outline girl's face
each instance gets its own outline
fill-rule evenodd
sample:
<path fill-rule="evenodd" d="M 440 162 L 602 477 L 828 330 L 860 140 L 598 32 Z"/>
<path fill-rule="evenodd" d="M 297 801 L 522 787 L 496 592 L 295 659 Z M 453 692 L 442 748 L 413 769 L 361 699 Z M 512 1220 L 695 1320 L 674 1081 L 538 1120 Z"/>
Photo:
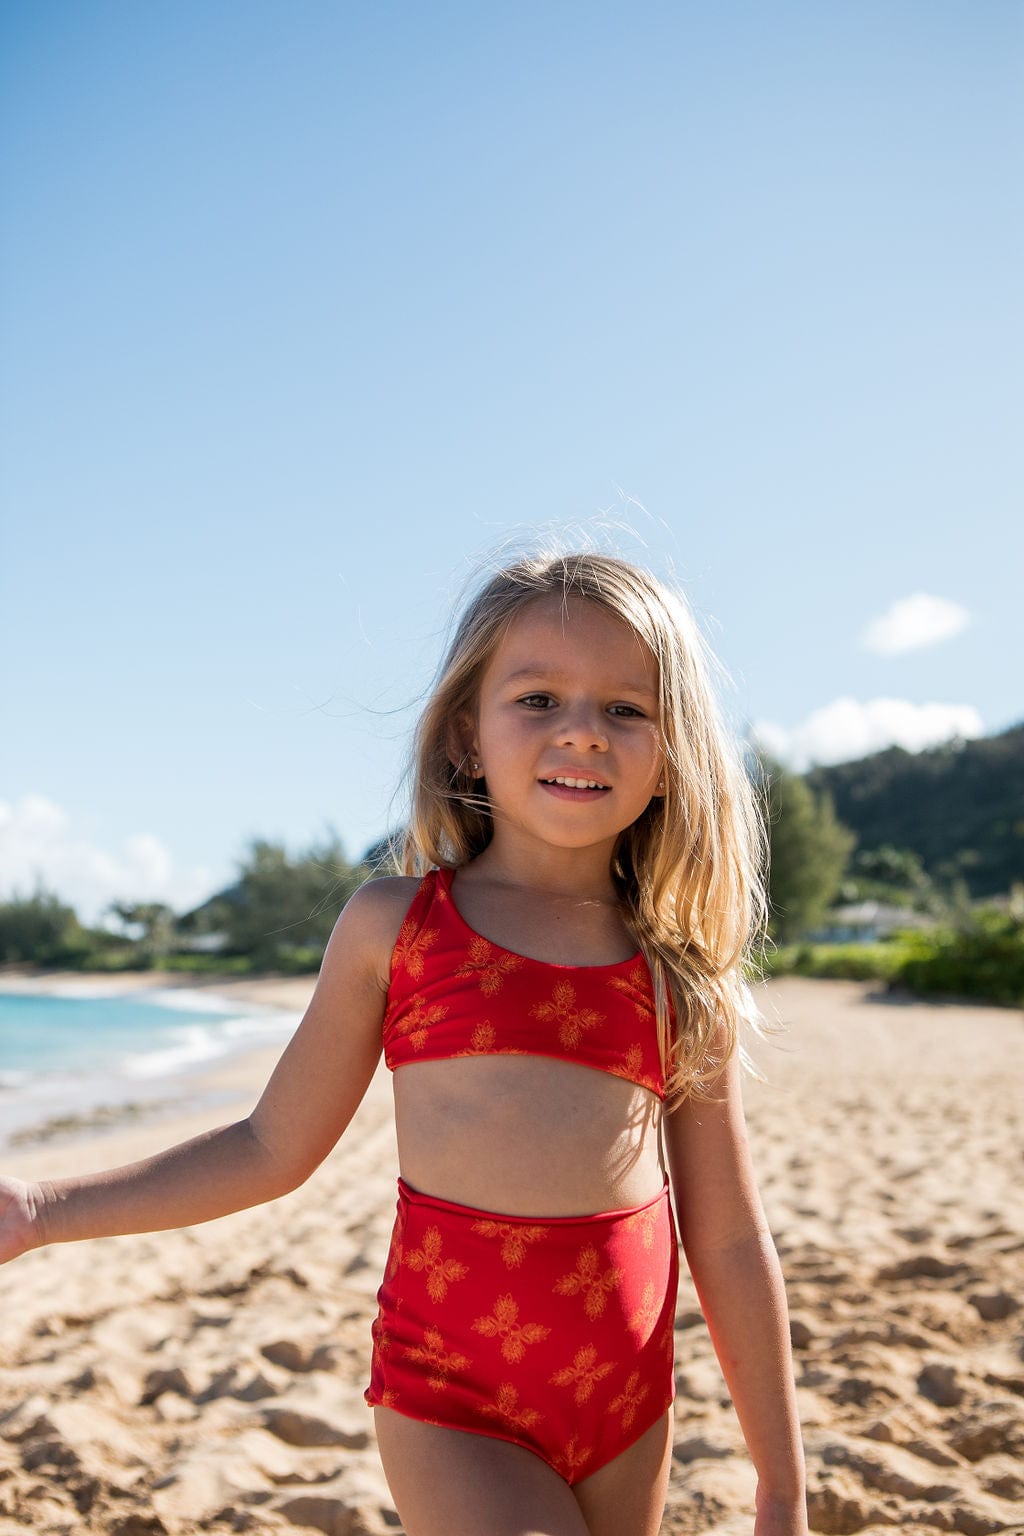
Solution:
<path fill-rule="evenodd" d="M 608 842 L 609 858 L 619 834 L 643 813 L 656 791 L 664 765 L 658 718 L 658 668 L 652 653 L 628 625 L 598 605 L 578 597 L 545 596 L 532 601 L 516 616 L 483 674 L 472 738 L 473 756 L 480 762 L 493 812 L 496 839 L 509 827 L 552 847 L 581 848 Z"/>

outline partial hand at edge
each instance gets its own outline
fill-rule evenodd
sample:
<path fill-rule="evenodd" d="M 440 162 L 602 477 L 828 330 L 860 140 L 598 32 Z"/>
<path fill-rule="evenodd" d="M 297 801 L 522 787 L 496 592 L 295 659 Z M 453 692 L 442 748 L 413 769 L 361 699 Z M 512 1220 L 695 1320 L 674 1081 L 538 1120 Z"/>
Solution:
<path fill-rule="evenodd" d="M 17 1178 L 0 1176 L 0 1265 L 39 1245 L 39 1238 L 36 1222 L 37 1202 L 34 1187 Z"/>

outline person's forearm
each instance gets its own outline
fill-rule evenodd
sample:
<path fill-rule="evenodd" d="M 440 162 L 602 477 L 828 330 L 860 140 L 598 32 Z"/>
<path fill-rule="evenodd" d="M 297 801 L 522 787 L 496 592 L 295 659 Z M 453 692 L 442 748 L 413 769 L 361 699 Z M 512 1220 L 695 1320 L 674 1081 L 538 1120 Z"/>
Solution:
<path fill-rule="evenodd" d="M 758 1478 L 762 1494 L 799 1504 L 804 1499 L 805 1469 L 794 1382 L 786 1296 L 781 1270 L 770 1233 L 762 1231 L 722 1250 L 686 1255 L 709 1330 Z"/>
<path fill-rule="evenodd" d="M 171 1229 L 209 1220 L 274 1198 L 295 1187 L 296 1180 L 282 1175 L 254 1133 L 247 1119 L 203 1134 L 142 1161 L 84 1176 L 38 1182 L 33 1186 L 34 1228 L 37 1246 L 92 1237 Z"/>

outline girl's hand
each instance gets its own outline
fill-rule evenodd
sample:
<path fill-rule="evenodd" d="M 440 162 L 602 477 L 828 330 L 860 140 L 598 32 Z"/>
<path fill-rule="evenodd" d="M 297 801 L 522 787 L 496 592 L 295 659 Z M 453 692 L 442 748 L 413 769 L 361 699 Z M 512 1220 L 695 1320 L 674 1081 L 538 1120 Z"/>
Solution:
<path fill-rule="evenodd" d="M 35 1221 L 37 1204 L 34 1187 L 14 1178 L 0 1176 L 0 1265 L 39 1245 L 39 1236 Z"/>
<path fill-rule="evenodd" d="M 808 1536 L 806 1498 L 802 1495 L 795 1499 L 777 1497 L 766 1493 L 759 1487 L 757 1491 L 754 1536 Z"/>

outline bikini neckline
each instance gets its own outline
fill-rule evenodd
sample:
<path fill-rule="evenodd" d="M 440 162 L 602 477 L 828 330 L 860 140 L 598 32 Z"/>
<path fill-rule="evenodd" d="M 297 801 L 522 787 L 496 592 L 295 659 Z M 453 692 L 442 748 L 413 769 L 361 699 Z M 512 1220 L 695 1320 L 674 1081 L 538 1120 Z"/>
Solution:
<path fill-rule="evenodd" d="M 441 867 L 435 872 L 445 891 L 448 904 L 457 922 L 471 938 L 486 943 L 501 954 L 508 955 L 527 964 L 560 971 L 586 971 L 591 972 L 614 971 L 633 966 L 644 960 L 643 952 L 639 949 L 631 956 L 623 961 L 604 963 L 587 966 L 545 961 L 513 951 L 478 933 L 463 917 L 456 904 L 452 888 L 456 867 Z"/>

